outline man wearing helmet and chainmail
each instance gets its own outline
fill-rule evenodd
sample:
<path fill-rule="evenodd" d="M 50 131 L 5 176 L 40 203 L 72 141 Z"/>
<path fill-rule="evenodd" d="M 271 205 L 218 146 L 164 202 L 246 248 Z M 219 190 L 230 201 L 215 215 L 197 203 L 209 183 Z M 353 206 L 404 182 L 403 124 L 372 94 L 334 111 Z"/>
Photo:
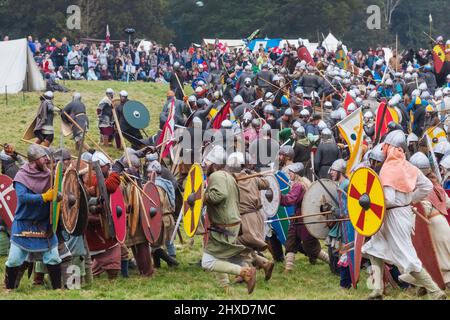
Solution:
<path fill-rule="evenodd" d="M 314 168 L 317 175 L 322 179 L 328 177 L 328 173 L 331 166 L 334 162 L 342 156 L 340 150 L 334 141 L 332 132 L 328 129 L 323 129 L 321 136 L 321 142 L 318 148 L 314 158 Z"/>
<path fill-rule="evenodd" d="M 441 299 L 446 297 L 445 293 L 441 291 L 424 268 L 413 246 L 411 236 L 413 225 L 413 212 L 411 208 L 411 204 L 425 199 L 433 189 L 433 185 L 420 170 L 415 167 L 406 160 L 405 151 L 407 149 L 404 131 L 397 130 L 392 132 L 386 137 L 383 148 L 386 159 L 380 172 L 380 178 L 384 191 L 387 210 L 385 219 L 380 231 L 371 238 L 362 248 L 362 253 L 370 256 L 374 282 L 372 292 L 368 299 L 382 299 L 384 292 L 383 278 L 384 262 L 396 265 L 405 277 L 412 277 L 417 285 L 425 288 L 432 299 Z"/>

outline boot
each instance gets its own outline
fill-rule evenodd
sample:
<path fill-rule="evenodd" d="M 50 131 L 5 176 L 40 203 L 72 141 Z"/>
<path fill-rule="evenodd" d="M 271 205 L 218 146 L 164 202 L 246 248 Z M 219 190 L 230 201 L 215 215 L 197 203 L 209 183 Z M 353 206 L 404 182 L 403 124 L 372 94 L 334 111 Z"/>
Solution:
<path fill-rule="evenodd" d="M 167 263 L 169 267 L 175 267 L 179 265 L 178 261 L 169 256 L 164 250 L 160 248 L 160 249 L 156 250 L 159 251 L 159 257 Z"/>
<path fill-rule="evenodd" d="M 330 260 L 329 256 L 325 251 L 321 250 L 319 254 L 318 259 L 328 264 L 330 264 Z"/>
<path fill-rule="evenodd" d="M 157 270 L 158 269 L 161 267 L 161 261 L 160 252 L 157 250 L 155 250 L 152 254 L 153 258 L 154 266 Z"/>
<path fill-rule="evenodd" d="M 270 262 L 270 261 L 264 264 L 262 268 L 263 268 L 265 275 L 265 280 L 266 282 L 270 280 L 272 277 L 273 270 L 275 265 L 274 262 Z"/>
<path fill-rule="evenodd" d="M 417 285 L 421 287 L 423 287 L 427 290 L 429 298 L 433 300 L 444 300 L 446 299 L 446 295 L 437 285 L 432 279 L 428 272 L 424 269 L 423 269 L 419 272 L 411 272 L 411 276 L 413 276 L 416 280 Z"/>
<path fill-rule="evenodd" d="M 46 265 L 49 275 L 51 283 L 53 290 L 61 289 L 62 287 L 62 281 L 61 264 L 57 264 L 59 265 Z"/>
<path fill-rule="evenodd" d="M 11 267 L 5 267 L 5 280 L 4 278 L 5 288 L 8 290 L 12 290 L 16 289 L 16 282 L 18 275 L 20 267 L 15 267 L 9 268 Z"/>
<path fill-rule="evenodd" d="M 379 258 L 372 257 L 370 258 L 372 271 L 372 276 L 374 280 L 372 293 L 369 295 L 368 300 L 382 300 L 383 298 L 384 285 L 383 281 L 383 277 L 384 265 L 383 260 L 379 259 Z"/>
<path fill-rule="evenodd" d="M 252 267 L 245 267 L 241 269 L 241 273 L 240 275 L 244 280 L 247 284 L 248 294 L 252 294 L 255 288 L 256 284 L 256 268 Z"/>
<path fill-rule="evenodd" d="M 122 260 L 121 263 L 121 273 L 122 277 L 127 278 L 129 278 L 129 261 L 127 260 Z"/>
<path fill-rule="evenodd" d="M 45 275 L 44 273 L 35 272 L 34 275 L 33 286 L 39 286 L 44 285 L 44 281 Z"/>
<path fill-rule="evenodd" d="M 24 263 L 20 268 L 19 266 L 19 271 L 16 280 L 15 287 L 17 290 L 18 286 L 19 288 L 20 282 L 25 272 L 26 271 L 27 271 L 30 266 L 30 263 L 28 262 L 24 262 Z"/>
<path fill-rule="evenodd" d="M 287 253 L 285 260 L 285 272 L 290 272 L 294 270 L 295 254 L 290 252 L 291 253 Z"/>

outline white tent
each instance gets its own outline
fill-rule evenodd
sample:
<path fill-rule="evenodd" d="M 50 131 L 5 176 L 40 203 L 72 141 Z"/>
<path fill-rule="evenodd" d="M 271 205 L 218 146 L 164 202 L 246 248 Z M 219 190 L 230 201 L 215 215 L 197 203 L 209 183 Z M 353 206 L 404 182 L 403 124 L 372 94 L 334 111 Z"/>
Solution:
<path fill-rule="evenodd" d="M 138 52 L 144 51 L 148 54 L 153 47 L 153 43 L 149 41 L 143 40 L 139 43 L 139 45 L 137 49 Z M 142 49 L 143 47 L 143 51 Z"/>
<path fill-rule="evenodd" d="M 29 47 L 26 39 L 21 39 L 17 40 L 0 42 L 0 94 L 9 93 L 17 93 L 23 91 L 43 91 L 46 87 L 45 82 L 37 66 L 32 53 Z"/>
<path fill-rule="evenodd" d="M 312 43 L 307 39 L 302 39 L 303 43 L 303 44 L 308 50 L 311 55 L 313 55 L 318 46 L 318 43 Z M 299 39 L 295 39 L 289 40 L 290 39 L 286 39 L 281 41 L 280 45 L 281 49 L 285 44 L 289 43 L 291 46 L 295 46 L 297 49 L 299 45 L 299 42 L 298 44 Z"/>
<path fill-rule="evenodd" d="M 322 44 L 325 49 L 327 49 L 327 51 L 330 51 L 335 52 L 337 49 L 338 43 L 339 41 L 333 34 L 329 33 L 327 37 L 325 39 Z M 345 52 L 348 52 L 347 48 L 344 44 L 343 47 L 343 48 Z"/>

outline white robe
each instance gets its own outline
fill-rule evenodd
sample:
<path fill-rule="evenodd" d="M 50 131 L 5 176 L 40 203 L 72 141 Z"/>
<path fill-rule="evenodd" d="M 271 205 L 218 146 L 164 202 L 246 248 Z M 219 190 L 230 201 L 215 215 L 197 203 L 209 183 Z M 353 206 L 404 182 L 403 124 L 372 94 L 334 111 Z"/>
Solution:
<path fill-rule="evenodd" d="M 409 194 L 398 191 L 391 187 L 384 187 L 385 199 L 386 208 L 399 207 L 392 209 L 386 211 L 384 222 L 379 232 L 372 237 L 362 248 L 362 253 L 379 258 L 390 264 L 397 266 L 401 273 L 421 272 L 422 268 L 422 264 L 417 254 L 412 242 L 412 232 L 414 224 L 414 214 L 410 205 L 425 199 L 434 188 L 430 180 L 424 176 L 422 172 L 419 172 L 417 179 L 415 191 Z"/>

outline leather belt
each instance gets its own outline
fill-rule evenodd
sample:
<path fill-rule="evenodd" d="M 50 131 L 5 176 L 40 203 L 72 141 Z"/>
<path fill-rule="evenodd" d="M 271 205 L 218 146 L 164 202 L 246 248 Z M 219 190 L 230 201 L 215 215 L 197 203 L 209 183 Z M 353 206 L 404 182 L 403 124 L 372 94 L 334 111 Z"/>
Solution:
<path fill-rule="evenodd" d="M 212 224 L 212 227 L 225 228 L 235 227 L 241 225 L 241 222 L 236 222 L 238 223 L 230 224 Z"/>
<path fill-rule="evenodd" d="M 388 208 L 385 210 L 391 210 L 399 208 L 405 208 L 410 207 L 410 205 L 406 205 L 404 206 L 397 206 Z"/>

